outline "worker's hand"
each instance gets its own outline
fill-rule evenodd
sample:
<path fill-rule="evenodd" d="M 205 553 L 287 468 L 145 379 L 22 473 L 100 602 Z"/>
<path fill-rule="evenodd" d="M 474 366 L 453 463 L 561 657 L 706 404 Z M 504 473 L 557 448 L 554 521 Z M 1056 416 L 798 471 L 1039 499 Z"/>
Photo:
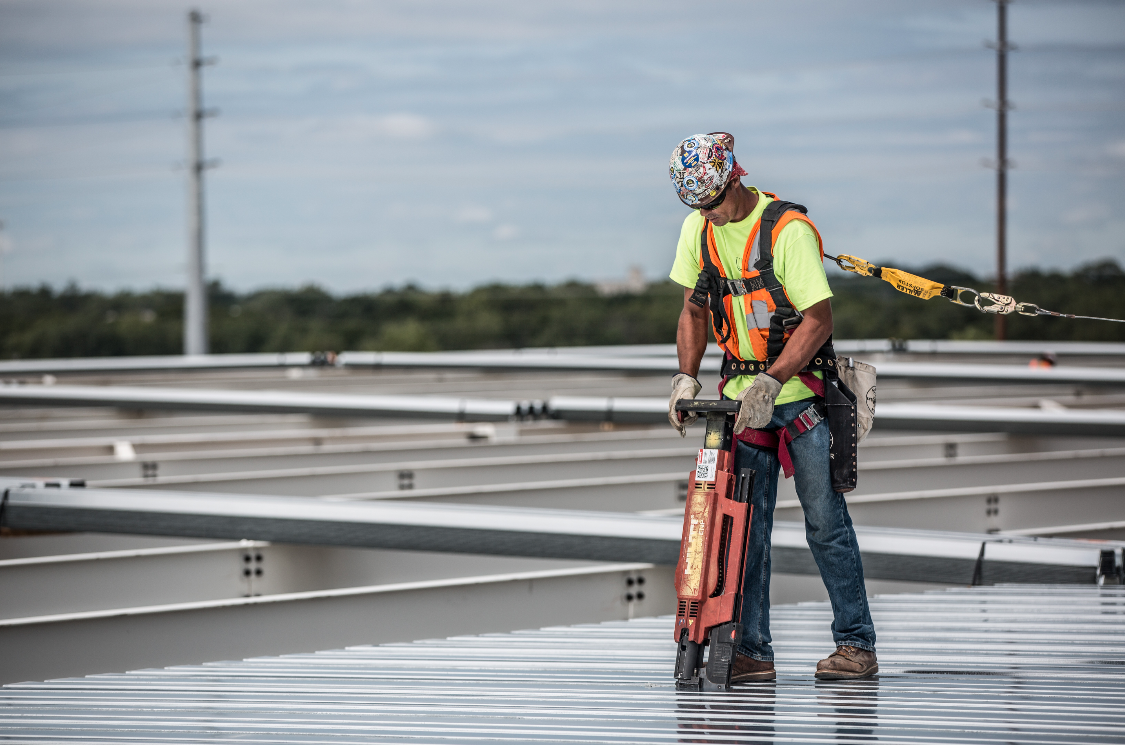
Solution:
<path fill-rule="evenodd" d="M 672 378 L 673 391 L 669 403 L 669 411 L 668 418 L 673 427 L 679 431 L 683 438 L 686 434 L 686 428 L 695 422 L 697 418 L 697 414 L 693 412 L 677 412 L 674 407 L 679 399 L 694 399 L 701 389 L 701 384 L 693 377 L 684 373 L 679 373 Z"/>
<path fill-rule="evenodd" d="M 761 429 L 769 425 L 772 418 L 776 399 L 782 388 L 782 383 L 766 373 L 761 373 L 756 376 L 752 385 L 739 393 L 736 399 L 742 403 L 734 425 L 734 433 L 739 434 L 748 427 L 752 429 Z"/>

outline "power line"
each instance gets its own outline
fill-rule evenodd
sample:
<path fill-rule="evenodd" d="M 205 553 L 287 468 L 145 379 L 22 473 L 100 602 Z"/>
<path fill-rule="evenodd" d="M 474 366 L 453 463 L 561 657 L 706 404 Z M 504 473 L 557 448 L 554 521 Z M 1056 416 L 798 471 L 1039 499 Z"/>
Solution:
<path fill-rule="evenodd" d="M 182 63 L 178 60 L 165 63 L 152 63 L 133 65 L 124 65 L 105 67 L 90 67 L 42 69 L 19 69 L 15 67 L 0 67 L 0 78 L 8 78 L 19 77 L 83 75 L 134 71 L 139 70 L 149 70 L 161 68 L 171 69 Z"/>

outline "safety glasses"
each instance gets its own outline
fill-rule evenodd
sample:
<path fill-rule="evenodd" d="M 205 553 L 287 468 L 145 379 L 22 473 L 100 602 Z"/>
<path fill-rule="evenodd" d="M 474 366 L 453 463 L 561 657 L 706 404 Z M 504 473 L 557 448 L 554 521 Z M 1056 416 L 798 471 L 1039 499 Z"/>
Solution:
<path fill-rule="evenodd" d="M 717 198 L 708 204 L 693 207 L 693 209 L 701 210 L 713 210 L 719 207 L 724 201 L 729 190 L 730 182 L 729 182 L 720 193 Z"/>

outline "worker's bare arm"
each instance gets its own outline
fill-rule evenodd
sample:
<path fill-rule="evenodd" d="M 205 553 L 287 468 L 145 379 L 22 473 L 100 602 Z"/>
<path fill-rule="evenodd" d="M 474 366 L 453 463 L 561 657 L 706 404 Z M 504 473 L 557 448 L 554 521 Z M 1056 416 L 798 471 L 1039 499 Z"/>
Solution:
<path fill-rule="evenodd" d="M 708 323 L 708 310 L 693 304 L 689 300 L 694 290 L 685 287 L 683 308 L 679 318 L 677 330 L 677 351 L 680 371 L 697 378 L 699 366 L 707 345 Z"/>
<path fill-rule="evenodd" d="M 769 375 L 783 383 L 790 379 L 809 363 L 815 353 L 832 334 L 833 326 L 831 303 L 830 299 L 825 299 L 804 310 L 803 314 L 804 318 L 793 334 L 775 363 L 768 370 Z"/>

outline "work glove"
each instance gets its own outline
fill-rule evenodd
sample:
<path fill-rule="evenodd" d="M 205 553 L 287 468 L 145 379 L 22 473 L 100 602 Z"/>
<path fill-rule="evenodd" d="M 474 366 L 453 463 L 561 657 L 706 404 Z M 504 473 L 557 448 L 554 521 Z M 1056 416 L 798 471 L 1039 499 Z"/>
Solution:
<path fill-rule="evenodd" d="M 674 407 L 679 399 L 694 399 L 701 389 L 701 384 L 692 376 L 683 373 L 679 373 L 672 378 L 673 391 L 669 403 L 669 411 L 668 418 L 673 427 L 679 431 L 683 438 L 686 434 L 686 428 L 695 422 L 697 418 L 697 414 L 693 412 L 677 412 Z"/>
<path fill-rule="evenodd" d="M 736 399 L 742 403 L 734 425 L 734 434 L 739 434 L 748 427 L 752 429 L 762 429 L 769 425 L 772 418 L 776 399 L 782 388 L 782 383 L 766 373 L 761 373 L 756 376 L 752 385 L 740 392 Z"/>

